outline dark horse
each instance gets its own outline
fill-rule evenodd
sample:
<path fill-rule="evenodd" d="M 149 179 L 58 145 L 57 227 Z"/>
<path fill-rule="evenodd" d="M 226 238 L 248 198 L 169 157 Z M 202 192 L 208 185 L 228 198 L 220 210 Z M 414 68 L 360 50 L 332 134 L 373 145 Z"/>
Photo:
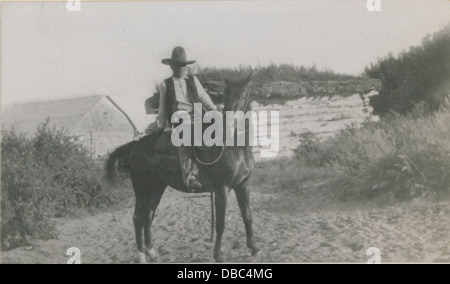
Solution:
<path fill-rule="evenodd" d="M 153 260 L 158 260 L 158 255 L 153 247 L 151 233 L 151 225 L 157 208 L 165 188 L 169 185 L 180 191 L 186 191 L 182 184 L 176 148 L 170 143 L 170 132 L 149 134 L 137 141 L 133 141 L 118 148 L 111 154 L 106 163 L 107 176 L 112 180 L 115 170 L 115 162 L 119 159 L 119 166 L 128 170 L 131 178 L 136 200 L 133 222 L 134 222 L 139 262 L 146 262 L 145 254 Z M 223 261 L 223 253 L 221 249 L 222 237 L 224 232 L 227 196 L 230 191 L 234 189 L 245 226 L 247 246 L 253 256 L 260 250 L 254 245 L 248 183 L 255 163 L 251 147 L 246 136 L 246 146 L 227 146 L 223 147 L 215 146 L 206 151 L 199 149 L 195 151 L 196 157 L 199 162 L 200 178 L 204 187 L 203 192 L 209 192 L 214 193 L 214 199 L 216 218 L 216 239 L 213 254 L 214 259 L 219 262 Z M 227 84 L 224 95 L 224 111 L 241 111 L 246 112 L 251 110 L 250 100 L 247 88 L 251 75 L 240 81 Z M 169 166 L 176 167 L 176 175 L 166 173 Z M 145 249 L 142 240 L 142 230 L 144 234 Z M 210 161 L 215 163 L 204 163 L 199 161 Z M 166 160 L 162 155 L 157 153 L 166 154 Z M 169 163 L 167 157 L 171 157 Z"/>

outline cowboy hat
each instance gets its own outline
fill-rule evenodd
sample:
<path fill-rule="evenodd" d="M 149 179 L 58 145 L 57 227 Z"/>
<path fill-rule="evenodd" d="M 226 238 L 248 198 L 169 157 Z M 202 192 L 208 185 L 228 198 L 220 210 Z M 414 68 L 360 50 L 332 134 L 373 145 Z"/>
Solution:
<path fill-rule="evenodd" d="M 162 62 L 163 64 L 168 65 L 174 64 L 177 65 L 186 65 L 195 63 L 197 61 L 193 60 L 187 61 L 186 58 L 186 53 L 183 47 L 179 46 L 178 46 L 174 48 L 172 52 L 172 57 L 170 58 L 163 59 Z"/>

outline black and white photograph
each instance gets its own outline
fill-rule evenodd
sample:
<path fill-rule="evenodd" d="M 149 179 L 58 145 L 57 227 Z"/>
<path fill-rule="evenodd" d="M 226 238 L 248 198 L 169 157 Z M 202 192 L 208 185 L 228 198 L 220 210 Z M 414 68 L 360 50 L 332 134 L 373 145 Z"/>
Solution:
<path fill-rule="evenodd" d="M 422 263 L 450 263 L 450 0 L 432 0 L 224 1 L 10 1 L 0 2 L 1 191 L 0 264 L 213 264 L 338 263 L 361 264 Z M 200 268 L 195 271 L 181 270 L 172 278 L 192 278 L 208 281 L 215 278 L 278 278 L 271 270 L 224 270 L 218 275 Z"/>

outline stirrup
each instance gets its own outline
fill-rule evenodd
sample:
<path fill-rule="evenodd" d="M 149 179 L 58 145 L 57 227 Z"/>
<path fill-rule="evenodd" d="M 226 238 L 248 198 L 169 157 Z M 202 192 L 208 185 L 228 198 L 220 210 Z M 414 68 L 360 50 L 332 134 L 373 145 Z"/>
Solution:
<path fill-rule="evenodd" d="M 202 187 L 201 183 L 199 183 L 197 179 L 189 179 L 187 187 L 188 191 L 193 192 L 197 192 L 201 191 Z"/>

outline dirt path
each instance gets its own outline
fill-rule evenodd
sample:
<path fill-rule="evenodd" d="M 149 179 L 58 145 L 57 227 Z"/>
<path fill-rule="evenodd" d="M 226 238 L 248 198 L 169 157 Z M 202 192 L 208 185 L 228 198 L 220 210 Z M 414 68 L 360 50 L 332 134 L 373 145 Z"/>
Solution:
<path fill-rule="evenodd" d="M 245 244 L 245 232 L 233 191 L 229 197 L 223 248 L 227 262 L 365 262 L 370 258 L 366 254 L 368 247 L 378 247 L 381 251 L 381 262 L 450 262 L 450 203 L 409 202 L 395 206 L 380 208 L 366 208 L 358 204 L 344 204 L 336 202 L 328 202 L 313 192 L 270 192 L 270 189 L 252 189 L 252 203 L 256 240 L 262 251 L 257 257 L 250 257 Z M 81 263 L 133 263 L 135 255 L 135 244 L 132 217 L 134 201 L 131 197 L 126 206 L 113 212 L 103 213 L 76 219 L 58 219 L 59 238 L 54 240 L 41 241 L 30 247 L 16 249 L 2 253 L 2 263 L 64 263 L 70 258 L 64 254 L 69 247 L 78 247 L 81 251 Z M 212 244 L 208 242 L 210 226 L 209 196 L 188 195 L 168 189 L 163 198 L 153 225 L 155 243 L 163 262 L 212 262 Z"/>

